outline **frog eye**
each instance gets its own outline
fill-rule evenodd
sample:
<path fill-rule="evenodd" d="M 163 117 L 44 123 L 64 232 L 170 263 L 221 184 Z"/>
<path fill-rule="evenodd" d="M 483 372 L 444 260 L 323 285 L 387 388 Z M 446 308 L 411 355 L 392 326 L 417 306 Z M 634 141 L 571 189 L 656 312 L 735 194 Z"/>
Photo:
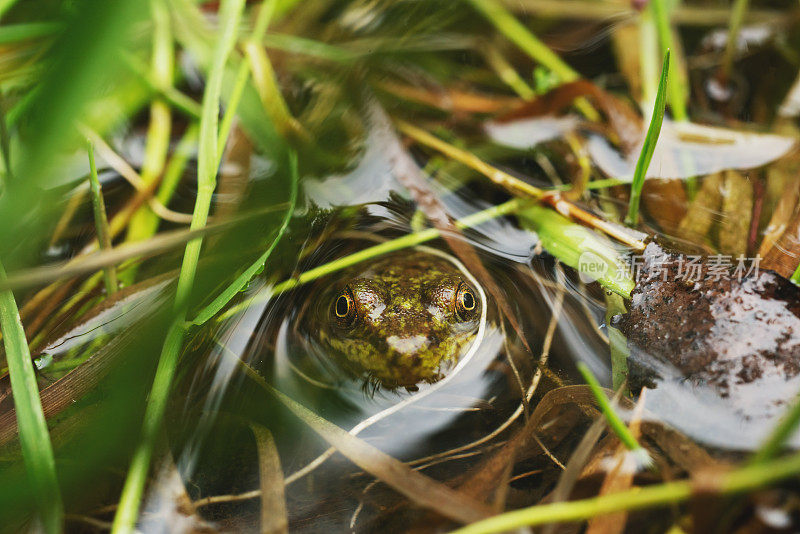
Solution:
<path fill-rule="evenodd" d="M 332 305 L 332 316 L 337 325 L 344 328 L 352 326 L 356 316 L 356 308 L 352 293 L 349 289 L 345 289 L 334 301 Z"/>
<path fill-rule="evenodd" d="M 477 311 L 479 302 L 472 289 L 467 284 L 462 282 L 459 286 L 456 295 L 456 312 L 460 319 L 465 320 L 472 319 Z"/>

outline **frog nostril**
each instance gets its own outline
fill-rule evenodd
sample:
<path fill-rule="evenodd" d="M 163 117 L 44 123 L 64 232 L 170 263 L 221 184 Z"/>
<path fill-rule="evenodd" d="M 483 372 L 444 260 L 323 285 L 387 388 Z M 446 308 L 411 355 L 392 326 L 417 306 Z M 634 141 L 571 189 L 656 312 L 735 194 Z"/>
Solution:
<path fill-rule="evenodd" d="M 429 338 L 424 335 L 403 336 L 391 335 L 386 340 L 390 348 L 400 354 L 412 354 L 418 352 L 427 348 L 430 344 Z"/>

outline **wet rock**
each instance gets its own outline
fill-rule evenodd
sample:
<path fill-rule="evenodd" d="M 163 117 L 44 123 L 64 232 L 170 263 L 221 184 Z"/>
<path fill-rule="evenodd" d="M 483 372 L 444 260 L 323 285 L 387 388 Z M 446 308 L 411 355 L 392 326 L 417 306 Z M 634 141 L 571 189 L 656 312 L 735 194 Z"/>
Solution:
<path fill-rule="evenodd" d="M 717 257 L 700 258 L 668 253 L 652 242 L 644 252 L 628 313 L 615 317 L 615 324 L 627 337 L 632 359 L 641 362 L 653 361 L 670 365 L 690 381 L 712 385 L 723 398 L 733 395 L 737 401 L 746 402 L 749 394 L 742 396 L 741 392 L 752 392 L 760 382 L 758 389 L 771 388 L 773 384 L 788 391 L 787 382 L 800 373 L 800 289 L 788 280 L 773 272 L 747 266 L 739 268 L 734 258 L 731 266 Z M 778 398 L 773 404 L 790 400 Z"/>

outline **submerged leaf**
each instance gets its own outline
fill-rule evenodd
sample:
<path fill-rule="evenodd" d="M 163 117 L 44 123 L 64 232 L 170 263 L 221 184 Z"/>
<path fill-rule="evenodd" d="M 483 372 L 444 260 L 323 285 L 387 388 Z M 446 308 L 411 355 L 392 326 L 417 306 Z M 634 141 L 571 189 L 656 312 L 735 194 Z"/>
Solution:
<path fill-rule="evenodd" d="M 719 229 L 718 246 L 720 252 L 736 257 L 747 252 L 748 237 L 753 209 L 753 189 L 749 180 L 737 171 L 728 170 L 725 174 L 724 186 L 722 192 L 722 216 Z"/>
<path fill-rule="evenodd" d="M 702 244 L 707 237 L 722 203 L 722 195 L 723 179 L 721 173 L 715 173 L 705 178 L 701 189 L 689 206 L 686 215 L 680 223 L 678 229 L 678 235 L 686 240 Z"/>
<path fill-rule="evenodd" d="M 702 125 L 686 122 L 675 122 L 665 119 L 654 155 L 646 176 L 650 178 L 686 178 L 709 174 L 729 169 L 748 169 L 762 166 L 782 157 L 795 146 L 795 139 L 773 134 L 763 134 Z M 589 151 L 594 162 L 608 176 L 627 181 L 631 180 L 636 162 L 635 157 L 624 157 L 611 147 L 609 141 L 599 136 L 593 136 L 588 143 Z"/>

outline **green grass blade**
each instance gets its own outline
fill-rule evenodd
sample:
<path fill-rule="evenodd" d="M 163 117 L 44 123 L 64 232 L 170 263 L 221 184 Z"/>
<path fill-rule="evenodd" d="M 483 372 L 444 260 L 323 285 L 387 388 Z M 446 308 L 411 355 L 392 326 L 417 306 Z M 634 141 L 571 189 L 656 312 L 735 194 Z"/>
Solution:
<path fill-rule="evenodd" d="M 722 79 L 727 82 L 731 74 L 739 36 L 742 23 L 748 8 L 749 3 L 748 0 L 735 0 L 729 24 L 728 33 L 728 37 L 722 63 L 721 70 Z"/>
<path fill-rule="evenodd" d="M 436 228 L 427 228 L 367 248 L 306 271 L 296 277 L 285 280 L 275 285 L 268 294 L 255 297 L 232 307 L 217 318 L 220 322 L 240 312 L 264 298 L 268 299 L 275 295 L 279 294 L 333 273 L 379 256 L 407 248 L 416 246 L 441 237 L 440 231 Z M 514 213 L 529 205 L 527 201 L 519 199 L 513 199 L 504 203 L 472 214 L 455 221 L 454 226 L 461 230 L 474 227 L 492 219 Z"/>
<path fill-rule="evenodd" d="M 562 83 L 578 80 L 581 76 L 540 40 L 497 0 L 469 0 L 473 7 L 486 17 L 499 31 L 536 61 L 554 73 Z M 582 98 L 575 101 L 576 107 L 590 120 L 599 120 L 599 115 L 589 102 Z"/>
<path fill-rule="evenodd" d="M 141 439 L 134 453 L 114 520 L 112 532 L 128 534 L 133 531 L 156 440 L 163 418 L 183 339 L 186 307 L 194 281 L 202 242 L 199 238 L 187 243 L 177 285 L 175 303 L 176 316 L 168 332 L 164 343 L 145 412 Z M 198 157 L 198 191 L 191 226 L 192 230 L 201 229 L 206 225 L 212 197 L 215 188 L 218 163 L 218 125 L 219 107 L 224 70 L 229 56 L 235 44 L 236 34 L 244 7 L 244 0 L 224 0 L 220 7 L 220 34 L 215 48 L 203 98 Z"/>
<path fill-rule="evenodd" d="M 556 74 L 562 82 L 574 81 L 580 78 L 579 74 L 567 64 L 529 30 L 510 12 L 496 0 L 469 0 L 473 7 L 486 17 L 497 29 L 529 55 L 533 59 Z"/>
<path fill-rule="evenodd" d="M 791 407 L 787 410 L 778 424 L 756 452 L 748 461 L 749 465 L 761 464 L 775 457 L 783 448 L 786 442 L 794 433 L 800 425 L 800 396 L 798 396 Z"/>
<path fill-rule="evenodd" d="M 670 59 L 670 53 L 668 49 L 665 56 L 653 111 L 643 146 L 636 165 L 632 181 L 628 211 L 626 218 L 626 223 L 632 226 L 637 224 L 641 193 L 660 133 L 665 111 L 666 97 Z"/>
<path fill-rule="evenodd" d="M 688 500 L 696 493 L 696 486 L 690 479 L 668 483 L 635 488 L 628 490 L 575 501 L 538 505 L 498 515 L 488 519 L 468 525 L 453 532 L 453 534 L 490 534 L 516 530 L 521 527 L 541 525 L 550 523 L 573 522 L 586 520 L 600 515 L 623 511 L 629 511 L 668 506 Z M 759 465 L 740 468 L 720 475 L 715 486 L 717 493 L 725 495 L 737 494 L 797 476 L 800 472 L 800 454 L 794 454 L 787 458 L 764 463 Z"/>
<path fill-rule="evenodd" d="M 678 121 L 683 121 L 688 119 L 688 114 L 686 108 L 687 97 L 684 80 L 679 69 L 679 61 L 674 61 L 671 66 L 670 77 L 670 82 L 667 89 L 669 94 L 669 101 L 673 117 Z M 656 24 L 657 32 L 662 53 L 666 54 L 667 52 L 678 49 L 673 41 L 673 35 L 670 20 L 669 7 L 665 4 L 666 0 L 652 0 L 650 4 Z"/>
<path fill-rule="evenodd" d="M 297 152 L 291 151 L 289 157 L 289 163 L 291 175 L 291 188 L 289 205 L 279 228 L 272 242 L 264 253 L 240 275 L 208 305 L 201 310 L 192 322 L 196 325 L 201 325 L 219 312 L 234 296 L 240 292 L 255 275 L 262 271 L 267 260 L 286 231 L 290 220 L 295 208 L 298 188 L 297 161 Z"/>
<path fill-rule="evenodd" d="M 800 264 L 798 264 L 798 265 L 794 272 L 790 278 L 791 281 L 796 284 L 800 285 Z"/>
<path fill-rule="evenodd" d="M 98 243 L 101 250 L 106 250 L 111 249 L 111 240 L 105 205 L 100 183 L 98 177 L 94 154 L 93 144 L 89 141 L 88 146 L 88 155 L 90 170 L 89 181 Z M 117 279 L 115 267 L 112 265 L 103 269 L 103 274 L 107 295 L 111 295 L 117 291 Z"/>
<path fill-rule="evenodd" d="M 518 216 L 523 227 L 536 232 L 544 249 L 565 264 L 596 280 L 604 287 L 629 300 L 634 283 L 629 273 L 622 267 L 623 263 L 617 250 L 605 239 L 590 229 L 572 221 L 549 208 L 539 205 L 535 205 L 519 212 Z"/>
<path fill-rule="evenodd" d="M 19 438 L 27 475 L 36 494 L 37 508 L 44 532 L 55 533 L 62 531 L 63 507 L 56 474 L 52 445 L 39 396 L 39 392 L 31 357 L 15 299 L 13 293 L 9 290 L 0 292 L 0 328 L 2 332 L 19 432 Z M 0 263 L 0 281 L 5 280 L 7 274 Z"/>
<path fill-rule="evenodd" d="M 616 412 L 601 387 L 598 381 L 587 365 L 583 362 L 578 362 L 577 367 L 596 399 L 602 413 L 606 419 L 609 426 L 628 450 L 634 452 L 640 452 L 649 459 L 646 451 L 638 442 Z"/>
<path fill-rule="evenodd" d="M 619 295 L 612 293 L 605 293 L 606 311 L 605 319 L 608 333 L 612 372 L 612 388 L 616 391 L 625 386 L 628 379 L 629 372 L 628 365 L 628 359 L 630 352 L 627 346 L 627 340 L 620 330 L 612 326 L 612 318 L 616 315 L 626 313 L 626 309 L 624 301 Z M 622 394 L 628 394 L 627 387 L 625 392 L 624 390 Z"/>
<path fill-rule="evenodd" d="M 150 115 L 145 146 L 144 159 L 141 171 L 141 180 L 147 184 L 153 184 L 162 176 L 168 155 L 172 130 L 172 114 L 169 105 L 160 98 L 152 100 L 150 107 Z M 167 89 L 172 87 L 175 51 L 170 26 L 170 20 L 168 8 L 164 0 L 150 0 L 151 18 L 153 22 L 153 45 L 151 73 L 153 79 L 158 86 Z M 157 226 L 158 217 L 148 205 L 142 205 L 134 214 L 128 226 L 126 241 L 140 241 L 148 238 L 154 233 Z"/>
<path fill-rule="evenodd" d="M 0 45 L 12 44 L 17 42 L 51 35 L 57 32 L 61 26 L 55 23 L 39 22 L 41 23 L 27 23 L 13 24 L 0 27 Z"/>
<path fill-rule="evenodd" d="M 6 12 L 16 4 L 17 0 L 0 0 L 0 20 L 4 16 Z"/>

